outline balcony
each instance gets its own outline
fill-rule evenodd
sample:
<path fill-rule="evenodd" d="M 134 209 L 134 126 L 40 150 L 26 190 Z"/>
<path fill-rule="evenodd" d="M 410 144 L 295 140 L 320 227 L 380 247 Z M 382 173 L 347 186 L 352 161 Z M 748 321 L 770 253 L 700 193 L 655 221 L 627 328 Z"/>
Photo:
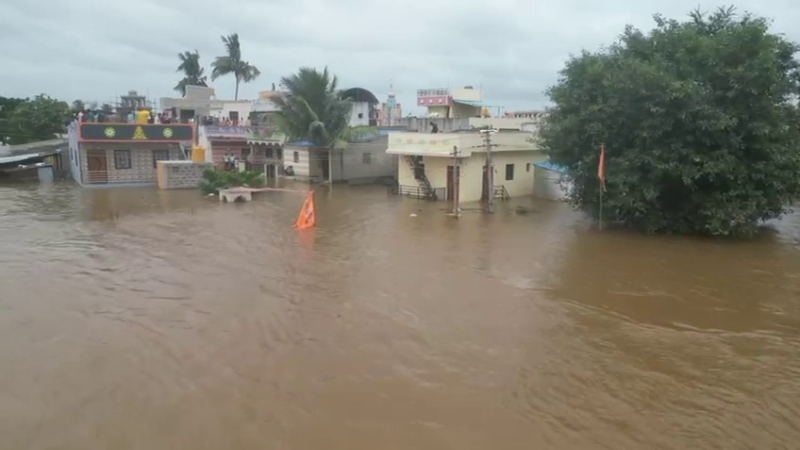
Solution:
<path fill-rule="evenodd" d="M 420 155 L 432 157 L 453 157 L 453 147 L 457 146 L 459 153 L 459 157 L 470 157 L 473 152 L 485 152 L 483 136 L 475 130 L 471 132 L 449 133 L 431 133 L 397 132 L 388 134 L 388 149 L 385 153 L 403 155 Z M 495 133 L 491 138 L 494 152 L 511 151 L 534 151 L 539 149 L 538 145 L 534 142 L 532 133 L 519 131 Z"/>
<path fill-rule="evenodd" d="M 282 141 L 284 136 L 276 131 L 276 127 L 272 126 L 227 126 L 205 125 L 200 127 L 200 134 L 206 136 L 210 139 L 237 140 L 243 140 L 263 142 Z"/>

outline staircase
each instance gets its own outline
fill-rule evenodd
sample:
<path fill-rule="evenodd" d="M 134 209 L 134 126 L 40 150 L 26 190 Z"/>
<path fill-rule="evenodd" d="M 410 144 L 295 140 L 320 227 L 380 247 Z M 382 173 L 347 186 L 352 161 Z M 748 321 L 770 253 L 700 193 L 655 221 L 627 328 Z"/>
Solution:
<path fill-rule="evenodd" d="M 179 160 L 191 160 L 192 145 L 190 141 L 181 141 L 179 144 L 180 149 Z"/>
<path fill-rule="evenodd" d="M 410 168 L 412 173 L 416 180 L 422 197 L 429 200 L 436 200 L 437 197 L 435 192 L 423 170 L 418 170 L 420 169 L 417 163 L 416 157 L 412 155 L 405 155 L 405 159 Z"/>
<path fill-rule="evenodd" d="M 507 200 L 511 198 L 510 194 L 509 193 L 506 189 L 504 185 L 496 185 L 493 189 L 493 196 L 494 198 L 498 198 L 502 200 Z"/>

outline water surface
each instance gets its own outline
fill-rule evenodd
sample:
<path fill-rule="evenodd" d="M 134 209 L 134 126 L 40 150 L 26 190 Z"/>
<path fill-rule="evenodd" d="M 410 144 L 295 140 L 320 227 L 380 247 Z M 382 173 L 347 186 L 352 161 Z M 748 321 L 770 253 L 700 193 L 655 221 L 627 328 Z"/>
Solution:
<path fill-rule="evenodd" d="M 193 191 L 159 191 L 153 188 L 82 189 L 71 184 L 0 186 L 0 449 L 535 449 L 789 449 L 800 441 L 800 216 L 788 217 L 751 242 L 592 232 L 587 221 L 561 204 L 517 198 L 490 217 L 470 210 L 457 220 L 446 216 L 445 205 L 386 196 L 383 188 L 344 188 L 317 192 L 318 228 L 304 232 L 291 229 L 303 197 L 292 193 L 265 193 L 246 204 L 220 204 Z M 533 211 L 519 215 L 517 205 Z"/>

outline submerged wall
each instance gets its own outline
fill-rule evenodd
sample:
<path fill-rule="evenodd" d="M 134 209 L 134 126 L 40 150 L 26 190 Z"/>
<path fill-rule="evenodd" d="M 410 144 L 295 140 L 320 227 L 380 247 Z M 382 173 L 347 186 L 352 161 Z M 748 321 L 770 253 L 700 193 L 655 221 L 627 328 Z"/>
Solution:
<path fill-rule="evenodd" d="M 207 162 L 179 161 L 158 161 L 157 165 L 158 185 L 160 189 L 197 188 L 202 179 L 202 174 L 205 168 L 213 168 L 213 163 Z"/>

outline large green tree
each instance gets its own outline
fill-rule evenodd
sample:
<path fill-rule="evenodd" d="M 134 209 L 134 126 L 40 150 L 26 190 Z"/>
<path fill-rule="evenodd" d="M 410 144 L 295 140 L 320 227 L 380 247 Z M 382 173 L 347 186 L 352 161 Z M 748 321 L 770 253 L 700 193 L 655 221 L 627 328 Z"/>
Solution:
<path fill-rule="evenodd" d="M 196 50 L 193 52 L 186 51 L 177 55 L 181 62 L 176 71 L 183 72 L 184 76 L 173 89 L 179 92 L 185 97 L 187 86 L 207 86 L 204 70 L 199 61 L 200 56 L 198 51 Z"/>
<path fill-rule="evenodd" d="M 236 87 L 234 100 L 238 100 L 239 84 L 243 82 L 247 83 L 252 81 L 260 75 L 260 71 L 257 68 L 246 61 L 242 60 L 240 43 L 238 34 L 235 33 L 228 36 L 222 36 L 221 38 L 226 48 L 227 55 L 217 57 L 211 65 L 212 69 L 211 77 L 212 81 L 224 75 L 233 74 L 235 78 Z"/>
<path fill-rule="evenodd" d="M 57 135 L 65 133 L 65 125 L 68 121 L 70 116 L 70 108 L 67 103 L 42 94 L 20 104 L 15 108 L 9 118 L 10 144 L 22 144 L 36 141 L 54 139 Z"/>
<path fill-rule="evenodd" d="M 575 186 L 569 195 L 570 203 L 597 216 L 600 185 L 597 176 L 600 145 L 604 142 L 607 148 L 607 191 L 604 197 L 603 220 L 651 232 L 670 232 L 720 235 L 753 233 L 761 221 L 780 216 L 800 192 L 800 125 L 796 101 L 800 83 L 800 75 L 794 55 L 798 47 L 781 36 L 770 32 L 768 20 L 747 14 L 737 17 L 732 8 L 722 8 L 711 14 L 691 13 L 686 21 L 667 20 L 656 14 L 656 27 L 647 34 L 628 26 L 617 44 L 597 53 L 584 52 L 568 61 L 559 81 L 548 93 L 555 105 L 542 132 L 542 143 L 553 162 L 564 165 Z"/>

